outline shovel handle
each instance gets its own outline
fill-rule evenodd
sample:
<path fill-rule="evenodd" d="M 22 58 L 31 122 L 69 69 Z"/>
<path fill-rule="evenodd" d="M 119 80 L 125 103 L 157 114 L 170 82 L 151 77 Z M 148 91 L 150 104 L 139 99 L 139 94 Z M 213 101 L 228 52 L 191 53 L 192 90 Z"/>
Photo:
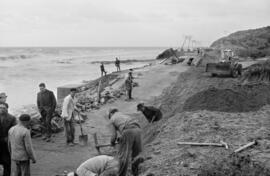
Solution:
<path fill-rule="evenodd" d="M 83 132 L 81 121 L 79 112 L 77 112 L 78 114 L 79 122 L 81 133 L 81 135 L 84 135 Z"/>

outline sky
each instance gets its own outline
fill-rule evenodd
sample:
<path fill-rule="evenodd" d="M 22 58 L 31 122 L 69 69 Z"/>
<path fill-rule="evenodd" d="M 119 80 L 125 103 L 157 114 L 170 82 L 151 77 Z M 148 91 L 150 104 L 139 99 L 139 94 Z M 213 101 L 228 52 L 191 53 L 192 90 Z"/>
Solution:
<path fill-rule="evenodd" d="M 258 28 L 270 25 L 270 0 L 0 0 L 0 47 L 9 46 L 31 46 L 35 47 L 42 46 L 87 46 L 91 47 L 98 46 L 167 46 L 174 47 L 181 46 L 186 35 L 192 36 L 192 40 L 196 41 L 197 45 L 207 46 L 217 39 L 239 30 Z"/>

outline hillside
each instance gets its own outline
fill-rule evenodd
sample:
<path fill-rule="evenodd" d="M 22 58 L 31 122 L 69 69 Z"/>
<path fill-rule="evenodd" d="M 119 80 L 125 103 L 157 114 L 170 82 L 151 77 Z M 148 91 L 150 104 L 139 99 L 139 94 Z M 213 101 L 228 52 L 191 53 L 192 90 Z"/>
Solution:
<path fill-rule="evenodd" d="M 226 78 L 214 78 L 210 77 L 205 73 L 203 68 L 192 67 L 187 71 L 180 74 L 176 82 L 164 91 L 160 97 L 156 97 L 152 104 L 160 107 L 165 117 L 159 122 L 155 123 L 151 126 L 144 129 L 144 139 L 148 142 L 145 148 L 145 153 L 147 160 L 141 168 L 141 175 L 146 176 L 235 176 L 241 175 L 250 176 L 268 176 L 270 163 L 269 160 L 269 136 L 270 132 L 268 127 L 269 123 L 270 106 L 268 101 L 270 97 L 269 84 L 260 83 L 244 85 L 240 84 L 240 79 Z M 177 145 L 177 142 L 199 142 L 218 143 L 224 140 L 229 146 L 228 150 L 221 147 L 199 147 L 184 145 Z M 243 151 L 237 155 L 232 155 L 234 150 L 254 140 L 257 140 L 257 145 Z"/>
<path fill-rule="evenodd" d="M 269 26 L 261 28 L 239 31 L 231 34 L 225 37 L 219 39 L 215 41 L 211 44 L 211 47 L 220 49 L 225 48 L 229 48 L 233 49 L 236 53 L 238 55 L 242 57 L 250 57 L 254 58 L 268 56 L 270 55 L 270 26 Z"/>

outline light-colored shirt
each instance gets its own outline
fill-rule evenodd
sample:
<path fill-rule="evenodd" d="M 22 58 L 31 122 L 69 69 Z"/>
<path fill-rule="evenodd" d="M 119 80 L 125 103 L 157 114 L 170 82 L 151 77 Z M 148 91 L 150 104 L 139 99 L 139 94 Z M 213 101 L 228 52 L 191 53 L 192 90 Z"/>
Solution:
<path fill-rule="evenodd" d="M 10 129 L 9 132 L 9 146 L 11 153 L 11 159 L 17 161 L 23 161 L 31 159 L 31 160 L 35 160 L 35 155 L 34 150 L 32 146 L 30 131 L 22 125 L 20 124 L 18 124 Z"/>
<path fill-rule="evenodd" d="M 126 125 L 128 125 L 132 120 L 133 119 L 129 116 L 120 112 L 115 112 L 112 116 L 110 120 L 110 121 L 112 124 L 116 129 L 117 130 L 121 133 L 122 133 Z"/>
<path fill-rule="evenodd" d="M 62 108 L 62 112 L 61 116 L 67 120 L 69 120 L 67 121 L 71 120 L 73 112 L 74 112 L 76 103 L 76 99 L 71 97 L 71 95 L 69 95 L 65 97 L 63 103 Z"/>
<path fill-rule="evenodd" d="M 91 173 L 98 175 L 99 175 L 108 170 L 115 168 L 119 169 L 119 162 L 113 159 L 115 158 L 110 156 L 104 155 L 100 155 L 89 159 L 83 163 L 77 168 L 76 173 L 80 176 L 87 176 Z"/>

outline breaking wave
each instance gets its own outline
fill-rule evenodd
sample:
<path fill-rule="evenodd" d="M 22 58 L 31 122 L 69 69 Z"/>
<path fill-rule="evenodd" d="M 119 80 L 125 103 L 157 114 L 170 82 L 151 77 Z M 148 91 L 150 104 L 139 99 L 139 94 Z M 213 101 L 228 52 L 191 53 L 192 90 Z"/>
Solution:
<path fill-rule="evenodd" d="M 13 60 L 22 59 L 26 59 L 34 57 L 36 55 L 27 55 L 23 54 L 21 55 L 16 55 L 4 56 L 0 56 L 0 60 Z"/>
<path fill-rule="evenodd" d="M 120 60 L 121 63 L 126 63 L 141 62 L 151 62 L 155 60 L 153 59 L 129 59 L 125 60 Z M 114 59 L 113 61 L 93 61 L 89 63 L 93 64 L 97 64 L 101 63 L 106 64 L 114 64 L 115 63 Z"/>

